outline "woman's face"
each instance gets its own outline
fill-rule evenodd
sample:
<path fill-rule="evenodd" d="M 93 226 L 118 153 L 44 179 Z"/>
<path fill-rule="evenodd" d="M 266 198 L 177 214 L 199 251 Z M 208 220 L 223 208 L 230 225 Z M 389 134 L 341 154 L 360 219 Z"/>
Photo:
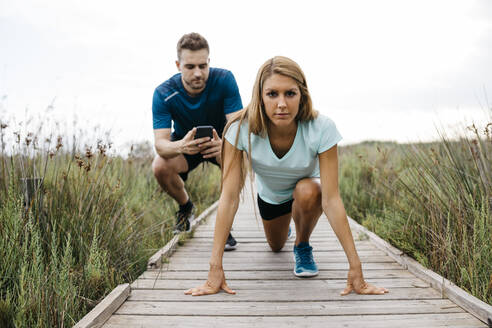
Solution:
<path fill-rule="evenodd" d="M 274 74 L 266 79 L 263 85 L 262 98 L 266 114 L 272 124 L 278 127 L 289 126 L 293 123 L 295 123 L 295 119 L 299 110 L 299 107 L 301 96 L 300 90 L 295 80 L 286 76 L 278 74 Z"/>

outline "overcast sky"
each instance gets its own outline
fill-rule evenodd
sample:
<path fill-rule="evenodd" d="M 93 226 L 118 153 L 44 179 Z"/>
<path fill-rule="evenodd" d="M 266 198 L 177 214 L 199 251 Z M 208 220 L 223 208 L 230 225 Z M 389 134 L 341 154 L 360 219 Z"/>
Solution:
<path fill-rule="evenodd" d="M 492 1 L 417 0 L 261 1 L 92 1 L 52 0 L 48 1 L 0 0 L 0 96 L 3 100 L 0 107 L 0 119 L 22 121 L 27 107 L 31 115 L 49 115 L 58 119 L 71 118 L 75 112 L 80 122 L 90 121 L 92 125 L 99 124 L 103 130 L 111 130 L 117 144 L 132 140 L 152 140 L 151 101 L 154 88 L 175 73 L 176 42 L 185 33 L 197 31 L 209 40 L 211 65 L 231 70 L 236 77 L 244 105 L 248 104 L 255 76 L 261 64 L 274 55 L 288 56 L 298 62 L 305 72 L 315 106 L 318 110 L 334 119 L 347 143 L 370 139 L 406 141 L 426 140 L 435 136 L 434 124 L 440 122 L 446 126 L 456 122 L 486 121 L 492 92 Z M 45 109 L 54 99 L 54 108 L 46 114 Z"/>

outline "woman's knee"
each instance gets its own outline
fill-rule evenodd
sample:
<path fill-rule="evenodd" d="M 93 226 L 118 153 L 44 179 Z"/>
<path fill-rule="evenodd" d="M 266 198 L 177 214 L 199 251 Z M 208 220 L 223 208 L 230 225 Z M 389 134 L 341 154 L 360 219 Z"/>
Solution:
<path fill-rule="evenodd" d="M 297 205 L 306 210 L 312 210 L 320 206 L 321 206 L 321 187 L 318 181 L 311 179 L 303 179 L 297 183 L 294 192 L 293 196 Z"/>
<path fill-rule="evenodd" d="M 269 245 L 272 251 L 275 252 L 279 252 L 281 251 L 285 244 L 285 242 L 283 243 L 274 243 L 269 241 Z"/>

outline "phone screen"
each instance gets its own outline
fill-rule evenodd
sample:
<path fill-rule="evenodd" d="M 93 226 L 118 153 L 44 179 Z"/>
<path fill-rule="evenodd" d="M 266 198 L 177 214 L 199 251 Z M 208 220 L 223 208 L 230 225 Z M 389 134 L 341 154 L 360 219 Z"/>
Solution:
<path fill-rule="evenodd" d="M 194 139 L 202 138 L 204 137 L 208 137 L 213 138 L 213 127 L 211 126 L 197 126 L 196 129 L 197 129 L 196 132 Z"/>

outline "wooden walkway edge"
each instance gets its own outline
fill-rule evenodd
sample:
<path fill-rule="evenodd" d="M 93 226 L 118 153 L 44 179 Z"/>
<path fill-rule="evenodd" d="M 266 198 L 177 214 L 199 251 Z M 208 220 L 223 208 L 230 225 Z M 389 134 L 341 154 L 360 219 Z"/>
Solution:
<path fill-rule="evenodd" d="M 426 268 L 415 260 L 394 247 L 384 240 L 358 223 L 354 219 L 349 218 L 351 229 L 367 235 L 370 240 L 380 249 L 384 251 L 398 263 L 415 275 L 428 283 L 440 292 L 443 298 L 447 297 L 452 301 L 482 321 L 488 323 L 489 327 L 492 326 L 492 306 L 471 295 L 456 285 L 452 282 L 429 269 Z"/>
<path fill-rule="evenodd" d="M 294 262 L 292 252 L 294 238 L 290 239 L 282 251 L 277 253 L 271 252 L 266 243 L 261 222 L 255 218 L 252 199 L 247 192 L 235 219 L 233 233 L 239 243 L 237 250 L 224 253 L 224 265 L 226 278 L 230 287 L 236 291 L 238 295 L 219 294 L 202 297 L 192 297 L 183 294 L 185 289 L 201 284 L 206 280 L 214 230 L 214 215 L 196 230 L 192 239 L 176 249 L 179 238 L 175 238 L 149 260 L 148 270 L 131 284 L 131 291 L 125 302 L 113 308 L 114 313 L 103 321 L 99 318 L 97 327 L 115 328 L 130 327 L 269 327 L 273 325 L 279 327 L 378 327 L 484 327 L 488 316 L 492 317 L 491 306 L 463 292 L 462 296 L 452 288 L 460 289 L 433 272 L 423 267 L 354 221 L 350 220 L 357 248 L 363 264 L 365 278 L 370 282 L 390 289 L 390 293 L 383 295 L 364 296 L 353 294 L 343 297 L 339 295 L 344 287 L 348 266 L 344 253 L 325 216 L 321 217 L 311 239 L 320 273 L 317 277 L 306 279 L 296 278 L 292 272 Z M 216 211 L 216 202 L 196 220 L 201 221 Z M 481 303 L 478 308 L 465 304 L 473 299 Z M 432 272 L 431 278 L 424 277 L 425 270 Z M 91 325 L 81 326 L 79 321 L 78 327 L 96 327 Z"/>
<path fill-rule="evenodd" d="M 147 269 L 152 269 L 161 268 L 162 260 L 171 256 L 176 249 L 178 245 L 180 236 L 176 235 L 162 248 L 153 255 L 150 258 L 147 265 Z M 217 209 L 219 201 L 217 201 L 214 203 L 205 210 L 192 222 L 191 229 L 192 233 L 196 229 L 199 224 Z"/>
<path fill-rule="evenodd" d="M 97 328 L 101 327 L 108 319 L 123 303 L 128 297 L 130 293 L 130 284 L 122 284 L 118 286 L 109 294 L 92 310 L 81 319 L 73 328 Z"/>

